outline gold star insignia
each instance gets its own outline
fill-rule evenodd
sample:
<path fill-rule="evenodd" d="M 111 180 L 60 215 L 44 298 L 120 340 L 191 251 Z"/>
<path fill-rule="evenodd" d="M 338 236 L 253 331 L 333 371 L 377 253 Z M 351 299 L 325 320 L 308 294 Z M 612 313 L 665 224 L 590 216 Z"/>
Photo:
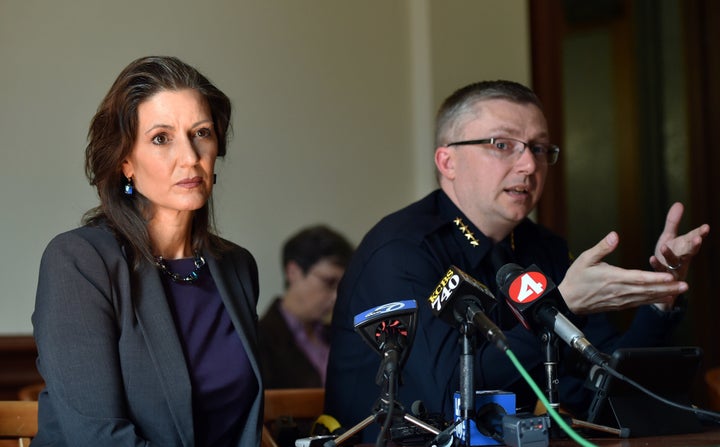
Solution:
<path fill-rule="evenodd" d="M 460 217 L 458 217 L 453 220 L 454 223 L 469 242 L 471 246 L 476 247 L 480 245 L 472 232 L 470 231 L 468 226 L 464 223 Z"/>

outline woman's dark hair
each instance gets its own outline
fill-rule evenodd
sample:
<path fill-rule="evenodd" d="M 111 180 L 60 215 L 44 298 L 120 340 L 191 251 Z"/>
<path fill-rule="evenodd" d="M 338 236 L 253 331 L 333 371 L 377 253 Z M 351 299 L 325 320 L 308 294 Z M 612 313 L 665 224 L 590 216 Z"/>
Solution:
<path fill-rule="evenodd" d="M 229 98 L 194 68 L 174 57 L 152 56 L 137 59 L 129 64 L 119 75 L 103 100 L 91 122 L 88 134 L 88 143 L 85 153 L 85 171 L 91 185 L 97 188 L 101 205 L 88 211 L 83 217 L 83 223 L 90 225 L 106 224 L 114 231 L 117 237 L 127 245 L 135 267 L 139 265 L 141 259 L 153 260 L 154 256 L 146 227 L 148 217 L 149 201 L 136 191 L 133 195 L 126 195 L 123 191 L 127 182 L 122 171 L 123 162 L 131 153 L 137 134 L 139 105 L 159 92 L 192 89 L 200 93 L 209 106 L 218 142 L 218 156 L 225 156 L 230 129 L 231 107 Z M 222 240 L 215 235 L 211 197 L 207 204 L 194 212 L 192 227 L 192 246 L 195 251 L 206 247 L 215 255 L 220 255 L 224 247 Z"/>

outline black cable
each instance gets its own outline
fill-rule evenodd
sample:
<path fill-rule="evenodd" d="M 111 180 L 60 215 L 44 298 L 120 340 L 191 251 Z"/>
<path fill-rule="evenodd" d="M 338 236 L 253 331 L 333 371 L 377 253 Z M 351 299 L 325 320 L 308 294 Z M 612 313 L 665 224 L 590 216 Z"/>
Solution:
<path fill-rule="evenodd" d="M 629 384 L 653 398 L 662 402 L 668 405 L 682 410 L 691 412 L 697 415 L 703 415 L 709 417 L 714 422 L 720 424 L 720 413 L 713 412 L 708 410 L 701 409 L 696 407 L 683 405 L 669 400 L 653 392 L 615 370 L 606 363 L 601 365 L 604 370 L 614 377 Z"/>
<path fill-rule="evenodd" d="M 385 420 L 376 440 L 375 447 L 385 447 L 386 443 L 386 436 L 390 426 L 394 408 L 395 396 L 396 368 L 388 368 L 387 372 L 388 390 L 387 395 L 388 407 Z"/>

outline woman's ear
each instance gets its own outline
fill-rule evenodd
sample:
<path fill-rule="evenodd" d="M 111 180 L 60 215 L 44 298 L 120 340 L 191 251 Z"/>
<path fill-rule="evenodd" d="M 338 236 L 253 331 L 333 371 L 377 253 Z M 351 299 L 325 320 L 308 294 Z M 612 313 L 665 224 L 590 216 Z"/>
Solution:
<path fill-rule="evenodd" d="M 126 159 L 126 160 L 123 161 L 122 168 L 123 175 L 127 178 L 132 178 L 133 176 L 134 171 L 132 165 L 130 161 Z"/>

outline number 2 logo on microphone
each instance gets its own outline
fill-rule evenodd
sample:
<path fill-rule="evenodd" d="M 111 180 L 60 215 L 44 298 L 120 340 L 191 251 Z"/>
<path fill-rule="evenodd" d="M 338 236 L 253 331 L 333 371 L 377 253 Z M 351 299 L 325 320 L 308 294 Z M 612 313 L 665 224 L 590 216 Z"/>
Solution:
<path fill-rule="evenodd" d="M 522 274 L 513 281 L 508 289 L 508 296 L 514 301 L 520 303 L 531 302 L 541 297 L 547 286 L 547 280 L 544 274 L 535 271 L 531 271 Z"/>

